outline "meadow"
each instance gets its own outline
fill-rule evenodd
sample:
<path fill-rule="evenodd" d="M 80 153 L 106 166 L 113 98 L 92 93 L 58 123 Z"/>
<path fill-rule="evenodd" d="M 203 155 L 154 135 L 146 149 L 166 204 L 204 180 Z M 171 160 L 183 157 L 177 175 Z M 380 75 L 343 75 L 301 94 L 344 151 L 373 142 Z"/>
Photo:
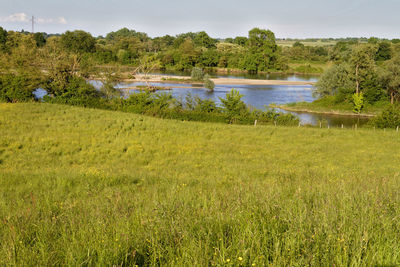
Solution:
<path fill-rule="evenodd" d="M 135 114 L 40 103 L 0 104 L 0 265 L 13 266 L 80 265 L 87 266 L 348 266 L 400 265 L 400 133 L 392 130 L 348 129 L 330 129 L 263 126 L 245 126 L 158 119 Z"/>

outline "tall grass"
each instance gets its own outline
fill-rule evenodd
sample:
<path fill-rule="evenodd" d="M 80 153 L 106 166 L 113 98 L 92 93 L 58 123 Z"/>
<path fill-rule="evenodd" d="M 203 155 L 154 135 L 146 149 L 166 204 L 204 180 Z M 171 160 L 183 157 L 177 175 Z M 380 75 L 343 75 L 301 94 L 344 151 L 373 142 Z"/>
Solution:
<path fill-rule="evenodd" d="M 0 265 L 61 265 L 216 266 L 349 266 L 400 265 L 400 134 L 394 131 L 387 131 L 298 128 L 264 126 L 258 127 L 164 120 L 126 113 L 47 104 L 27 103 L 23 104 L 0 104 Z"/>

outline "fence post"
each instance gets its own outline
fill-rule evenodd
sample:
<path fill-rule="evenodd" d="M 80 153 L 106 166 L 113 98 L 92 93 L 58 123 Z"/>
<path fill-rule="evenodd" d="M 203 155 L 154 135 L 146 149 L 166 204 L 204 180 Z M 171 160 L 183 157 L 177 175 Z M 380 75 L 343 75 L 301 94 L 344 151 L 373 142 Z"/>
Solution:
<path fill-rule="evenodd" d="M 341 126 L 342 130 L 344 127 L 343 123 Z"/>
<path fill-rule="evenodd" d="M 255 120 L 254 126 L 257 126 L 257 120 Z"/>
<path fill-rule="evenodd" d="M 356 123 L 355 126 L 355 130 L 357 130 L 358 125 Z"/>
<path fill-rule="evenodd" d="M 399 132 L 399 126 L 397 126 L 396 131 L 397 132 Z"/>
<path fill-rule="evenodd" d="M 277 122 L 275 120 L 274 122 L 275 128 L 277 126 Z"/>
<path fill-rule="evenodd" d="M 301 127 L 301 123 L 300 121 L 298 127 L 300 128 Z"/>
<path fill-rule="evenodd" d="M 322 122 L 320 122 L 320 128 L 322 128 Z"/>

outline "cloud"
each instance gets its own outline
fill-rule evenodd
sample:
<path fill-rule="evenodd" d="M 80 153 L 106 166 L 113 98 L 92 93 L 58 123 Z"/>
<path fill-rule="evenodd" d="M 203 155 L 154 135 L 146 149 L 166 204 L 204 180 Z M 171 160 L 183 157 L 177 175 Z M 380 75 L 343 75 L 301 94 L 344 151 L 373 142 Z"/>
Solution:
<path fill-rule="evenodd" d="M 6 17 L 0 17 L 0 22 L 29 22 L 29 18 L 28 18 L 27 14 L 23 13 L 17 13 L 10 15 Z"/>
<path fill-rule="evenodd" d="M 63 17 L 59 17 L 58 19 L 58 23 L 61 24 L 67 24 L 67 20 Z"/>
<path fill-rule="evenodd" d="M 4 17 L 0 17 L 0 22 L 18 22 L 27 23 L 31 21 L 31 17 L 29 16 L 25 13 L 17 13 Z M 67 20 L 63 17 L 58 17 L 57 19 L 51 18 L 42 18 L 38 17 L 40 18 L 35 18 L 35 22 L 41 24 L 67 24 Z"/>

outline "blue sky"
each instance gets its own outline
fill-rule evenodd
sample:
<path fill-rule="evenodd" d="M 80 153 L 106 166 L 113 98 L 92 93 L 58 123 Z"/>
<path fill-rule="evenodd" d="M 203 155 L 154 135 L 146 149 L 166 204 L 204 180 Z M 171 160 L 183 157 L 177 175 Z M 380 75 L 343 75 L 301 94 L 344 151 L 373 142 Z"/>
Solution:
<path fill-rule="evenodd" d="M 36 31 L 59 33 L 69 30 L 80 29 L 90 32 L 95 35 L 104 35 L 109 32 L 125 27 L 139 31 L 147 32 L 152 37 L 168 34 L 173 35 L 184 32 L 205 30 L 213 37 L 224 37 L 245 36 L 252 27 L 258 27 L 272 30 L 279 37 L 303 38 L 308 37 L 369 37 L 374 36 L 388 38 L 400 38 L 400 0 L 273 0 L 249 0 L 245 1 L 223 0 L 141 0 L 71 0 L 67 1 L 53 0 L 0 0 L 0 26 L 9 30 L 30 30 L 30 18 L 33 14 L 37 18 Z"/>

